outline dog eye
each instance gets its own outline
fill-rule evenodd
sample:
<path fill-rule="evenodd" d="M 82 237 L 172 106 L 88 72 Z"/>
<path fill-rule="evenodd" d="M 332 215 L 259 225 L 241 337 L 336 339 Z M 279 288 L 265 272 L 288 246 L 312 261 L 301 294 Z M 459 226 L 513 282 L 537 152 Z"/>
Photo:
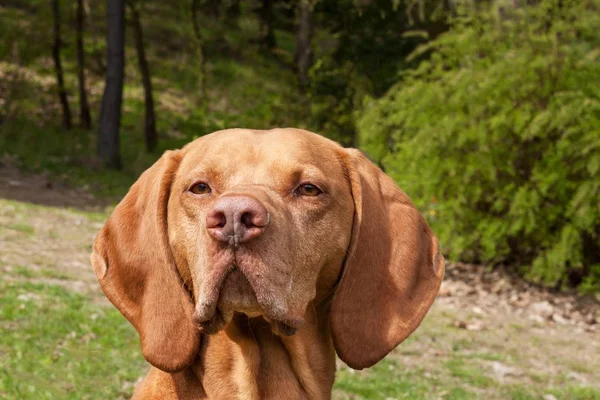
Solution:
<path fill-rule="evenodd" d="M 209 194 L 211 191 L 211 189 L 209 185 L 203 182 L 201 182 L 196 184 L 189 190 L 193 193 L 199 195 Z"/>
<path fill-rule="evenodd" d="M 318 196 L 318 195 L 322 193 L 322 190 L 321 190 L 316 186 L 312 184 L 306 183 L 308 184 L 301 184 L 296 190 L 297 195 L 312 197 Z"/>

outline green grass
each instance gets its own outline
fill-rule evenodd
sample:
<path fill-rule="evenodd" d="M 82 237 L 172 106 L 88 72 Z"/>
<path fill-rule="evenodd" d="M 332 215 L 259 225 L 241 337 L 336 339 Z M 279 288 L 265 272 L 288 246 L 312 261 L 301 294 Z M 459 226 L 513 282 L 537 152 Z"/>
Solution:
<path fill-rule="evenodd" d="M 61 280 L 68 280 L 73 277 L 59 270 L 45 269 L 47 268 L 39 269 L 34 269 L 30 267 L 21 266 L 17 265 L 10 270 L 11 274 L 18 278 L 35 279 L 40 279 L 47 278 Z"/>
<path fill-rule="evenodd" d="M 6 225 L 5 228 L 10 229 L 15 231 L 33 235 L 35 232 L 35 228 L 27 224 L 21 223 L 14 223 L 12 224 Z"/>
<path fill-rule="evenodd" d="M 139 350 L 137 335 L 129 323 L 114 309 L 95 305 L 84 296 L 70 292 L 60 287 L 47 284 L 35 284 L 19 281 L 13 282 L 1 281 L 0 286 L 0 331 L 0 398 L 37 399 L 70 399 L 115 398 L 130 395 L 132 384 L 146 367 Z"/>
<path fill-rule="evenodd" d="M 90 243 L 108 212 L 88 212 L 36 205 L 0 199 L 0 220 L 6 225 L 20 224 L 38 228 L 33 230 L 0 229 L 0 275 L 0 399 L 101 399 L 129 398 L 135 381 L 147 371 L 148 365 L 142 357 L 136 332 L 117 310 L 97 300 L 102 296 L 89 265 Z M 567 329 L 549 335 L 532 332 L 524 319 L 504 322 L 495 329 L 479 332 L 458 329 L 451 323 L 469 310 L 434 307 L 416 332 L 385 359 L 370 369 L 355 372 L 345 367 L 339 368 L 334 388 L 334 399 L 504 399 L 541 399 L 549 393 L 559 399 L 600 399 L 600 387 L 590 385 L 598 380 L 598 360 L 589 358 L 599 347 Z M 495 375 L 490 363 L 498 363 L 519 371 L 504 379 Z M 573 373 L 583 376 L 589 384 L 579 383 L 571 377 Z M 72 261 L 78 261 L 79 267 L 68 267 Z M 48 248 L 40 250 L 40 242 Z"/>
<path fill-rule="evenodd" d="M 403 397 L 410 398 L 422 398 L 432 388 L 421 379 L 415 379 L 415 376 L 422 375 L 422 371 L 415 371 L 404 368 L 393 361 L 385 360 L 368 370 L 360 372 L 344 369 L 338 372 L 335 387 L 341 391 L 361 396 L 367 399 L 385 399 L 390 397 L 395 398 Z"/>
<path fill-rule="evenodd" d="M 470 365 L 467 360 L 460 358 L 452 358 L 443 365 L 449 371 L 451 376 L 457 378 L 461 381 L 469 384 L 475 387 L 481 387 L 485 388 L 493 385 L 493 380 L 487 376 L 482 370 L 475 365 Z"/>

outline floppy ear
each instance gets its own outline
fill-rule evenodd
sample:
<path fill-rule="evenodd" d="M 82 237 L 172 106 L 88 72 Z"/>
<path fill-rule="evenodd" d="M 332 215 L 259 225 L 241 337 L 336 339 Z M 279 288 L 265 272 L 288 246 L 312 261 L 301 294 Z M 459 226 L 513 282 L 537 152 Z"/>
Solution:
<path fill-rule="evenodd" d="M 200 331 L 192 322 L 193 305 L 177 271 L 167 237 L 167 206 L 171 192 L 171 184 L 181 158 L 180 152 L 166 152 L 154 165 L 144 172 L 125 197 L 118 205 L 99 234 L 94 244 L 91 261 L 98 280 L 106 296 L 135 327 L 140 337 L 143 355 L 149 363 L 166 372 L 176 372 L 190 365 L 199 351 Z"/>
<path fill-rule="evenodd" d="M 335 348 L 340 358 L 352 368 L 360 369 L 372 366 L 383 358 L 418 327 L 437 295 L 444 274 L 444 260 L 439 251 L 438 241 L 425 221 L 405 193 L 400 190 L 392 180 L 357 150 L 347 149 L 344 157 L 350 180 L 355 209 L 352 238 L 342 277 L 331 304 L 330 321 Z"/>

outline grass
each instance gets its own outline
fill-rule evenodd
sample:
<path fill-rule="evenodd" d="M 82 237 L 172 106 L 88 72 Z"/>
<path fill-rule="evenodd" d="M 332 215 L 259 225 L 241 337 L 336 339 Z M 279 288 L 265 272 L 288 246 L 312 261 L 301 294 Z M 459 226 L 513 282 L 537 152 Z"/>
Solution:
<path fill-rule="evenodd" d="M 398 365 L 398 363 L 392 360 L 384 360 L 371 369 L 365 372 L 358 372 L 347 369 L 342 370 L 337 376 L 336 387 L 339 391 L 352 394 L 363 398 L 370 399 L 405 398 L 421 398 L 431 390 L 432 385 L 427 383 L 422 379 L 415 379 L 416 376 L 423 376 L 424 371 L 416 370 L 407 370 Z"/>
<path fill-rule="evenodd" d="M 142 357 L 136 332 L 117 310 L 107 303 L 96 282 L 89 264 L 90 245 L 108 212 L 86 212 L 73 209 L 56 208 L 0 199 L 0 275 L 0 399 L 63 399 L 130 398 L 135 381 L 149 369 Z M 469 310 L 459 310 L 437 302 L 416 332 L 385 359 L 372 368 L 356 372 L 341 364 L 338 369 L 333 398 L 337 400 L 350 399 L 541 399 L 548 394 L 560 399 L 591 400 L 600 398 L 600 360 L 594 356 L 600 349 L 600 342 L 591 335 L 574 332 L 567 327 L 553 327 L 540 331 L 524 318 L 498 314 L 485 320 L 488 330 L 476 332 L 456 328 L 453 323 L 456 319 L 473 318 Z M 513 371 L 505 376 L 497 374 L 494 365 Z M 34 228 L 17 230 L 7 228 L 15 223 Z"/>
<path fill-rule="evenodd" d="M 0 311 L 0 323 L 3 333 L 0 337 L 0 397 L 26 399 L 71 399 L 114 398 L 129 395 L 133 383 L 145 367 L 139 351 L 133 329 L 123 317 L 115 310 L 91 304 L 85 296 L 70 292 L 56 285 L 2 281 L 0 285 L 0 301 L 3 305 Z"/>
<path fill-rule="evenodd" d="M 23 223 L 14 223 L 6 226 L 6 228 L 16 231 L 21 232 L 28 234 L 34 234 L 35 229 L 31 226 Z"/>

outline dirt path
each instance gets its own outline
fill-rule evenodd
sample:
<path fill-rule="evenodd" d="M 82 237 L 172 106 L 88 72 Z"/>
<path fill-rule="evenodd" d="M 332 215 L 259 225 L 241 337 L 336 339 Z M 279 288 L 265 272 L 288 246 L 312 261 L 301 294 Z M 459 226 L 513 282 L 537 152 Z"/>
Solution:
<path fill-rule="evenodd" d="M 460 264 L 450 264 L 438 299 L 423 324 L 411 338 L 390 355 L 389 360 L 402 367 L 420 371 L 420 378 L 411 377 L 415 384 L 433 381 L 440 386 L 438 398 L 445 397 L 444 388 L 457 381 L 490 398 L 505 398 L 506 390 L 533 390 L 544 395 L 546 400 L 562 398 L 550 388 L 566 388 L 566 398 L 595 398 L 600 391 L 600 298 L 551 293 L 532 286 L 501 272 L 483 272 L 482 268 Z M 92 242 L 107 216 L 103 203 L 81 189 L 72 189 L 38 176 L 24 174 L 13 168 L 1 167 L 0 172 L 0 272 L 9 279 L 26 279 L 59 285 L 75 291 L 86 293 L 99 302 L 106 302 L 99 289 L 89 262 Z M 379 372 L 364 371 L 354 372 L 341 365 L 340 378 L 342 382 L 367 381 Z M 338 389 L 335 398 L 355 398 Z M 32 272 L 16 275 L 3 273 L 16 269 Z"/>
<path fill-rule="evenodd" d="M 12 166 L 0 164 L 0 269 L 30 269 L 35 277 L 29 279 L 60 285 L 79 292 L 94 293 L 100 300 L 102 297 L 89 261 L 92 243 L 106 217 L 106 202 L 97 199 L 84 189 L 71 188 L 58 181 L 52 180 L 44 176 L 24 173 Z"/>
<path fill-rule="evenodd" d="M 66 185 L 60 181 L 43 175 L 24 173 L 14 166 L 3 163 L 0 159 L 0 198 L 8 199 L 35 204 L 42 205 L 66 208 L 75 208 L 80 210 L 93 211 L 102 210 L 108 203 L 104 200 L 97 198 L 84 188 L 73 188 Z"/>

